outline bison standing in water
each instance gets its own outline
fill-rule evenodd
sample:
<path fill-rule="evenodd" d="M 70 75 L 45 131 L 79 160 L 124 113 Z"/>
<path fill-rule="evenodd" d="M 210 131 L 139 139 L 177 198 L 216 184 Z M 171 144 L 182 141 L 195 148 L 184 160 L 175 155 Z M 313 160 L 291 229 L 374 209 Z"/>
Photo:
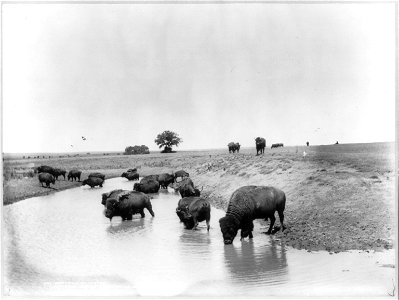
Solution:
<path fill-rule="evenodd" d="M 82 181 L 82 186 L 87 185 L 88 185 L 92 188 L 96 186 L 103 187 L 102 185 L 104 181 L 102 178 L 96 177 L 89 177 L 89 178 Z"/>
<path fill-rule="evenodd" d="M 125 172 L 123 173 L 122 173 L 121 177 L 123 177 L 129 180 L 130 181 L 139 180 L 139 173 L 135 172 Z"/>
<path fill-rule="evenodd" d="M 113 216 L 120 216 L 124 220 L 132 220 L 134 214 L 140 213 L 142 219 L 145 217 L 144 208 L 146 208 L 154 218 L 155 215 L 152 209 L 152 205 L 149 197 L 143 193 L 135 191 L 127 191 L 113 190 L 107 197 L 107 194 L 103 194 L 103 198 L 102 202 L 103 204 L 105 198 L 105 207 L 104 215 L 112 221 Z"/>
<path fill-rule="evenodd" d="M 266 140 L 264 138 L 258 137 L 254 140 L 256 141 L 256 145 L 257 155 L 258 155 L 260 151 L 261 154 L 264 153 L 264 150 L 266 146 Z"/>
<path fill-rule="evenodd" d="M 267 234 L 271 234 L 275 220 L 275 211 L 277 211 L 279 216 L 281 226 L 281 230 L 285 230 L 284 221 L 284 213 L 286 197 L 284 192 L 274 187 L 260 186 L 245 186 L 236 190 L 232 195 L 230 199 L 225 217 L 221 218 L 219 221 L 225 244 L 231 244 L 236 236 L 239 229 L 241 229 L 241 239 L 248 236 L 252 239 L 253 223 L 253 219 L 270 219 L 270 225 Z"/>
<path fill-rule="evenodd" d="M 187 198 L 183 198 L 181 203 L 179 200 L 179 205 L 176 211 L 180 219 L 184 224 L 187 229 L 191 229 L 195 230 L 197 227 L 199 222 L 206 221 L 207 227 L 208 232 L 210 228 L 209 221 L 210 223 L 210 215 L 211 207 L 209 201 L 201 197 L 189 197 Z"/>
<path fill-rule="evenodd" d="M 94 177 L 100 178 L 104 181 L 105 179 L 105 175 L 103 173 L 97 172 L 93 172 L 95 173 L 90 173 L 88 177 L 90 177 L 88 178 L 92 177 L 96 178 Z"/>
<path fill-rule="evenodd" d="M 141 183 L 135 183 L 133 189 L 136 191 L 146 193 L 156 193 L 159 191 L 160 185 L 158 181 L 149 179 L 147 180 L 142 179 L 140 182 Z"/>
<path fill-rule="evenodd" d="M 40 182 L 42 187 L 43 187 L 43 183 L 45 183 L 47 188 L 49 188 L 51 183 L 54 185 L 55 183 L 55 179 L 53 175 L 49 173 L 43 172 L 38 175 L 39 182 Z"/>
<path fill-rule="evenodd" d="M 189 173 L 183 170 L 178 170 L 180 171 L 176 171 L 175 174 L 174 172 L 175 182 L 177 182 L 177 178 L 181 177 L 180 178 L 182 179 L 186 177 L 189 177 Z"/>
<path fill-rule="evenodd" d="M 179 192 L 182 198 L 186 197 L 195 196 L 200 196 L 200 190 L 194 187 L 193 181 L 190 178 L 186 177 L 188 178 L 184 178 L 182 181 L 178 182 L 172 184 L 172 188 L 176 191 L 174 192 Z"/>
<path fill-rule="evenodd" d="M 166 189 L 167 189 L 168 185 L 175 182 L 175 178 L 173 174 L 163 173 L 158 176 L 158 181 L 160 185 L 161 188 Z"/>

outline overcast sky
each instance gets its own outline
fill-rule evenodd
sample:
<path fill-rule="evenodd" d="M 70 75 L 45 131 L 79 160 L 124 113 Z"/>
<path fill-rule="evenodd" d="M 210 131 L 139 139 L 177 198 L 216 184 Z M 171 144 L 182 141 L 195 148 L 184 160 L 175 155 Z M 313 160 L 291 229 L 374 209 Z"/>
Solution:
<path fill-rule="evenodd" d="M 176 150 L 217 148 L 226 147 L 230 141 L 240 142 L 242 146 L 254 146 L 254 137 L 265 137 L 268 144 L 281 142 L 286 145 L 323 144 L 389 141 L 395 140 L 395 4 L 264 4 L 2 4 L 3 32 L 3 152 L 123 151 L 126 146 L 146 144 L 152 151 L 158 149 L 153 140 L 164 130 L 176 131 L 184 141 Z"/>

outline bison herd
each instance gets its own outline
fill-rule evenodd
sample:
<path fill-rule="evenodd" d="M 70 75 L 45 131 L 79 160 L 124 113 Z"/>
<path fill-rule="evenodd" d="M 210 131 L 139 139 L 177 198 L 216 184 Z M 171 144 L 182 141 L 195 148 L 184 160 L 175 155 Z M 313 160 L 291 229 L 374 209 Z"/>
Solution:
<path fill-rule="evenodd" d="M 261 137 L 257 137 L 256 139 L 255 137 L 255 145 L 256 147 L 257 155 L 265 153 L 264 152 L 264 150 L 266 146 L 266 141 L 265 139 Z M 239 153 L 240 148 L 240 144 L 239 143 L 231 142 L 227 145 L 228 147 L 229 153 L 235 153 L 235 152 Z M 272 150 L 273 148 L 284 147 L 283 143 L 275 143 L 271 145 Z M 309 142 L 307 142 L 307 146 L 309 146 Z"/>
<path fill-rule="evenodd" d="M 171 174 L 167 173 L 146 176 L 133 185 L 133 191 L 118 189 L 102 194 L 101 203 L 104 207 L 104 216 L 112 221 L 113 217 L 118 216 L 125 220 L 132 220 L 134 214 L 140 214 L 143 219 L 145 215 L 144 208 L 154 217 L 151 201 L 152 197 L 148 194 L 156 193 L 161 189 L 173 188 L 175 192 L 180 194 L 181 198 L 177 204 L 176 213 L 180 221 L 184 224 L 185 228 L 195 230 L 199 222 L 206 221 L 207 230 L 210 230 L 211 205 L 207 198 L 201 196 L 201 190 L 196 187 L 186 171 L 181 170 Z M 275 212 L 277 211 L 279 218 L 281 231 L 285 230 L 284 221 L 284 212 L 286 200 L 285 193 L 277 188 L 266 186 L 244 186 L 239 188 L 231 195 L 225 216 L 219 220 L 220 227 L 223 237 L 223 242 L 227 245 L 232 243 L 239 230 L 241 230 L 241 240 L 247 237 L 253 238 L 252 232 L 254 228 L 253 220 L 258 219 L 271 220 L 267 233 L 271 235 L 275 221 Z M 61 175 L 65 177 L 67 171 L 47 166 L 42 166 L 37 168 L 39 180 L 41 184 L 45 183 L 48 188 Z M 87 185 L 92 188 L 97 186 L 102 187 L 106 176 L 100 172 L 90 173 L 87 179 L 82 181 L 82 185 Z M 122 173 L 121 177 L 126 178 L 130 181 L 139 180 L 139 175 L 136 168 Z M 68 172 L 68 180 L 80 181 L 82 172 L 75 169 Z M 265 144 L 265 139 L 259 138 L 259 151 L 263 151 Z"/>

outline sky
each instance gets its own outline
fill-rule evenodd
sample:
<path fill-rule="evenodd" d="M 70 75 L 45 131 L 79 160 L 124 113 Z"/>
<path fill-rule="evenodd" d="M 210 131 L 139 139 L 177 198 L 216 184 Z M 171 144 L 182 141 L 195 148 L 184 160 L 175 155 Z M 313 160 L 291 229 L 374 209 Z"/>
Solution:
<path fill-rule="evenodd" d="M 152 150 L 160 149 L 154 142 L 157 135 L 165 130 L 176 131 L 183 141 L 176 150 L 223 148 L 231 141 L 238 142 L 244 147 L 254 147 L 256 136 L 264 137 L 268 144 L 303 145 L 308 141 L 313 145 L 340 143 L 395 141 L 395 3 L 334 3 L 304 4 L 295 3 L 209 4 L 98 4 L 2 4 L 2 149 L 4 153 L 17 152 L 122 151 L 128 146 L 146 145 Z"/>

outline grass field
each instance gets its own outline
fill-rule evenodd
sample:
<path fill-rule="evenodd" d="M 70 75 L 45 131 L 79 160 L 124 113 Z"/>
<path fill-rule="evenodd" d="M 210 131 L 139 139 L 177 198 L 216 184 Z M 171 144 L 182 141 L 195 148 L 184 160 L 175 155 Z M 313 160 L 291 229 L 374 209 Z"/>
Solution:
<path fill-rule="evenodd" d="M 265 150 L 265 154 L 257 156 L 254 148 L 241 149 L 240 153 L 231 154 L 225 149 L 202 151 L 185 151 L 168 154 L 157 153 L 145 155 L 124 156 L 116 153 L 105 155 L 58 156 L 30 159 L 5 155 L 3 163 L 4 181 L 3 204 L 10 204 L 20 200 L 77 186 L 81 183 L 58 180 L 53 189 L 41 188 L 36 174 L 29 174 L 34 166 L 47 165 L 67 169 L 77 168 L 83 171 L 83 180 L 90 172 L 97 171 L 103 172 L 107 178 L 116 177 L 129 168 L 137 167 L 140 176 L 183 169 L 188 172 L 196 185 L 203 188 L 203 194 L 217 207 L 226 209 L 230 197 L 234 190 L 245 185 L 270 185 L 278 187 L 286 193 L 287 201 L 285 214 L 288 230 L 275 235 L 275 239 L 299 249 L 338 251 L 353 249 L 363 250 L 392 248 L 395 234 L 395 158 L 394 143 L 373 143 L 369 144 L 350 144 L 302 147 L 288 147 Z"/>

